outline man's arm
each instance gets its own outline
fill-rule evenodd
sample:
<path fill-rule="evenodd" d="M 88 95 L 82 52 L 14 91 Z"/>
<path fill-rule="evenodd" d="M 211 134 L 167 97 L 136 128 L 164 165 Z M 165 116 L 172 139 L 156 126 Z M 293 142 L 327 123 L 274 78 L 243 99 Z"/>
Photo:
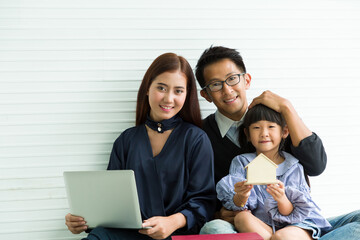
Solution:
<path fill-rule="evenodd" d="M 286 151 L 292 154 L 297 158 L 304 168 L 305 173 L 310 176 L 317 176 L 321 174 L 325 169 L 327 161 L 327 158 L 325 150 L 321 140 L 314 132 L 312 135 L 306 138 L 301 141 L 298 147 L 294 147 L 291 142 L 291 139 L 288 137 L 285 142 L 285 151 Z"/>
<path fill-rule="evenodd" d="M 306 173 L 310 176 L 316 176 L 321 174 L 325 169 L 327 161 L 327 157 L 321 140 L 318 136 L 310 131 L 301 119 L 290 102 L 290 101 L 275 94 L 270 91 L 265 91 L 259 96 L 255 98 L 249 106 L 249 108 L 258 104 L 262 104 L 282 114 L 287 124 L 289 130 L 291 142 L 290 151 L 300 162 L 303 166 Z"/>

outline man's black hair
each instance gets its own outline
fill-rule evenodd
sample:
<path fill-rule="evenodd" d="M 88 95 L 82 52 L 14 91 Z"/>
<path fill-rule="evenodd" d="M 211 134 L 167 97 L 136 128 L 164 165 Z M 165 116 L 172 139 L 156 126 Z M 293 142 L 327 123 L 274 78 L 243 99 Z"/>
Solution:
<path fill-rule="evenodd" d="M 204 71 L 205 67 L 211 64 L 219 61 L 223 59 L 229 59 L 235 63 L 241 72 L 246 73 L 246 68 L 244 64 L 243 59 L 239 52 L 235 49 L 228 48 L 221 46 L 214 46 L 216 47 L 211 46 L 211 47 L 205 50 L 202 54 L 197 63 L 195 72 L 196 78 L 199 84 L 202 88 L 205 87 Z"/>

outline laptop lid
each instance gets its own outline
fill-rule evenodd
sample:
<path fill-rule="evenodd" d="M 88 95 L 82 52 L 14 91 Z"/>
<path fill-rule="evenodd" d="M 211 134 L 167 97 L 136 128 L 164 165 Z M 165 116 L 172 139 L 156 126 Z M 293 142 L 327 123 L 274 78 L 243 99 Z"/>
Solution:
<path fill-rule="evenodd" d="M 67 171 L 63 172 L 69 206 L 71 214 L 83 217 L 90 229 L 98 226 L 116 228 L 141 229 L 142 221 L 140 210 L 139 203 L 134 174 L 133 170 L 113 170 L 109 171 Z"/>

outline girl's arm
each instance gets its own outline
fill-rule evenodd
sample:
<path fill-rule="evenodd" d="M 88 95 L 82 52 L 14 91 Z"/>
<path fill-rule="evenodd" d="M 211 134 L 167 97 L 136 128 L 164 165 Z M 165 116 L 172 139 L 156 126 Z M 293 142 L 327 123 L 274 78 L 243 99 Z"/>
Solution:
<path fill-rule="evenodd" d="M 268 193 L 272 196 L 277 203 L 278 205 L 278 209 L 280 213 L 281 214 L 285 216 L 290 215 L 294 208 L 292 204 L 285 194 L 285 188 L 284 184 L 280 181 L 279 180 L 278 184 L 269 184 L 266 189 Z"/>
<path fill-rule="evenodd" d="M 265 210 L 271 217 L 275 222 L 291 224 L 297 223 L 301 222 L 306 219 L 309 215 L 314 209 L 314 205 L 310 200 L 309 188 L 306 183 L 302 166 L 299 164 L 295 164 L 292 168 L 287 171 L 282 179 L 283 183 L 279 181 L 279 186 L 268 186 L 267 191 L 274 196 L 273 197 L 269 197 L 265 200 L 264 204 Z M 297 159 L 294 159 L 291 155 L 284 152 L 285 155 L 288 161 L 292 162 Z M 287 201 L 281 200 L 282 192 L 284 192 L 286 197 Z M 272 188 L 277 188 L 277 192 Z"/>
<path fill-rule="evenodd" d="M 251 190 L 253 187 L 253 185 L 245 185 L 246 181 L 241 181 L 243 182 L 237 182 L 234 186 L 235 196 L 234 194 L 233 200 L 235 205 L 239 207 L 244 207 L 246 204 L 250 195 Z"/>
<path fill-rule="evenodd" d="M 247 165 L 248 161 L 246 159 L 243 155 L 240 155 L 235 157 L 232 161 L 228 175 L 224 177 L 217 183 L 216 188 L 218 198 L 226 209 L 234 211 L 241 211 L 245 209 L 256 209 L 257 204 L 255 192 L 251 198 L 251 193 L 252 185 L 243 185 L 246 181 L 246 173 L 244 169 L 244 165 Z"/>

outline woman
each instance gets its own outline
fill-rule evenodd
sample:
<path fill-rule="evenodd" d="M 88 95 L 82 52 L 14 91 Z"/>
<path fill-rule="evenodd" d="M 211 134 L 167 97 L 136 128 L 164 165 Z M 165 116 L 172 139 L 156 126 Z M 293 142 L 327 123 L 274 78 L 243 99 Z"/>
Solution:
<path fill-rule="evenodd" d="M 210 142 L 206 134 L 200 129 L 201 119 L 195 80 L 190 64 L 184 58 L 172 53 L 166 53 L 155 59 L 145 74 L 138 93 L 136 115 L 136 126 L 125 130 L 115 142 L 109 161 L 108 170 L 125 169 L 131 169 L 135 171 L 139 199 L 142 216 L 144 220 L 143 227 L 151 227 L 150 229 L 134 230 L 99 228 L 92 230 L 86 239 L 170 239 L 171 234 L 193 234 L 198 232 L 204 223 L 210 219 L 215 210 L 216 195 L 213 174 L 213 153 Z M 66 218 L 66 224 L 71 232 L 79 233 L 87 229 L 86 219 L 68 214 Z"/>

